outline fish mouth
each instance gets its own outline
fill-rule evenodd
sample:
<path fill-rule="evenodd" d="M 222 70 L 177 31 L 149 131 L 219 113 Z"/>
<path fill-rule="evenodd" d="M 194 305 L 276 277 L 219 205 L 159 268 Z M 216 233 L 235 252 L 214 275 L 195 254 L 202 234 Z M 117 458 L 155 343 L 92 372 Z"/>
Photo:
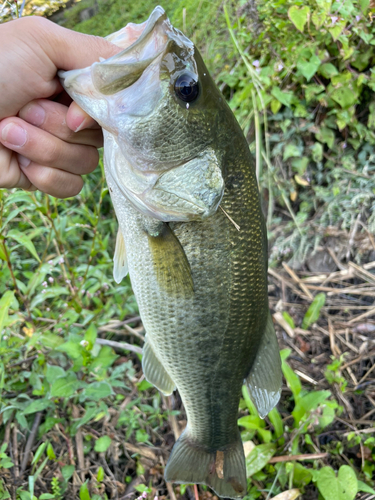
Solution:
<path fill-rule="evenodd" d="M 107 59 L 93 64 L 89 67 L 83 69 L 68 71 L 60 71 L 58 75 L 64 87 L 71 94 L 89 94 L 95 98 L 113 95 L 128 88 L 138 81 L 145 71 L 151 65 L 163 54 L 168 53 L 168 46 L 172 44 L 183 52 L 184 58 L 193 58 L 194 52 L 194 44 L 184 35 L 172 26 L 162 6 L 157 6 L 153 11 L 147 21 L 141 24 L 130 23 L 120 30 L 106 37 L 109 42 L 123 49 L 121 52 Z M 82 106 L 84 110 L 93 113 L 91 108 L 87 110 Z M 169 62 L 173 67 L 173 62 Z"/>

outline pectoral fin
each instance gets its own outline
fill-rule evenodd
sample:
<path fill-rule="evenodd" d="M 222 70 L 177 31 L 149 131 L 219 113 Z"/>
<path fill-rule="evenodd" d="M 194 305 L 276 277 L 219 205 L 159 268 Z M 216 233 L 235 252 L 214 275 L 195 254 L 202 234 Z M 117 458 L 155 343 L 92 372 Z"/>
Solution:
<path fill-rule="evenodd" d="M 275 332 L 272 319 L 271 314 L 269 313 L 265 331 L 254 363 L 248 376 L 245 381 L 249 389 L 250 395 L 258 411 L 261 418 L 265 417 L 279 401 L 280 396 L 282 379 L 281 362 L 278 343 Z"/>
<path fill-rule="evenodd" d="M 171 395 L 175 388 L 175 384 L 168 374 L 163 366 L 155 354 L 150 344 L 146 337 L 146 341 L 143 348 L 142 368 L 146 379 L 151 383 L 165 395 Z"/>
<path fill-rule="evenodd" d="M 124 277 L 128 274 L 128 267 L 126 253 L 126 249 L 124 239 L 121 230 L 119 229 L 117 234 L 115 250 L 114 257 L 114 266 L 113 273 L 116 283 L 120 283 Z"/>
<path fill-rule="evenodd" d="M 168 224 L 159 222 L 158 228 L 148 231 L 148 238 L 158 282 L 163 289 L 169 293 L 178 294 L 183 294 L 186 296 L 190 296 L 194 294 L 193 283 L 190 266 L 183 248 Z"/>

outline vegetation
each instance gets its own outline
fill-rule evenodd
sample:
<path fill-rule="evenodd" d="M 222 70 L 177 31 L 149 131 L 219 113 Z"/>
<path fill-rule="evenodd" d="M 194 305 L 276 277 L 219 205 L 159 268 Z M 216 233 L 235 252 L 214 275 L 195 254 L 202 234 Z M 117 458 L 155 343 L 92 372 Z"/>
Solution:
<path fill-rule="evenodd" d="M 163 468 L 176 436 L 186 423 L 179 396 L 164 398 L 144 380 L 140 364 L 143 330 L 128 277 L 118 286 L 112 278 L 112 259 L 117 226 L 101 166 L 87 178 L 83 192 L 72 200 L 57 200 L 39 193 L 0 190 L 0 499 L 20 500 L 136 498 L 193 498 L 190 485 L 166 486 L 162 478 Z M 261 189 L 268 204 L 268 224 L 273 245 L 271 257 L 274 263 L 293 257 L 302 264 L 307 253 L 321 243 L 333 226 L 354 243 L 353 226 L 374 229 L 374 182 L 372 178 L 375 119 L 373 64 L 375 43 L 371 6 L 364 0 L 332 3 L 328 0 L 276 0 L 232 3 L 172 0 L 167 5 L 172 22 L 195 40 L 242 126 L 256 157 Z M 344 500 L 374 498 L 375 446 L 374 418 L 375 398 L 371 368 L 374 359 L 373 268 L 345 262 L 339 254 L 340 272 L 312 275 L 304 268 L 297 274 L 286 264 L 283 270 L 271 270 L 270 298 L 281 344 L 285 382 L 281 403 L 262 421 L 244 388 L 239 421 L 247 456 L 248 500 L 259 498 L 285 500 L 302 495 L 305 499 Z M 66 13 L 65 26 L 103 36 L 130 22 L 142 22 L 156 4 L 150 1 L 98 0 L 99 13 L 88 21 L 77 24 L 79 10 L 91 4 L 84 0 Z M 359 263 L 367 259 L 369 251 L 361 239 L 361 246 L 349 248 Z M 213 494 L 199 486 L 200 498 L 209 499 Z"/>

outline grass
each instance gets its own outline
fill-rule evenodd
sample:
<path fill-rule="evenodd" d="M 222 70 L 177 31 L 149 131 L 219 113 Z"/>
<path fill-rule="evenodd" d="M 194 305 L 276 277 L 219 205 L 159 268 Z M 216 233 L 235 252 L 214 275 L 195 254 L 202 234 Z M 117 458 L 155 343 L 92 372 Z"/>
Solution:
<path fill-rule="evenodd" d="M 165 485 L 162 471 L 175 439 L 187 423 L 178 393 L 165 399 L 143 379 L 140 361 L 144 332 L 128 277 L 118 286 L 112 278 L 112 259 L 117 228 L 101 164 L 87 179 L 82 193 L 73 199 L 57 200 L 39 193 L 0 190 L 0 499 L 24 500 L 69 499 L 91 500 L 149 498 L 190 500 L 194 496 L 190 485 Z M 245 389 L 240 403 L 239 424 L 247 455 L 248 500 L 259 498 L 285 500 L 301 495 L 305 499 L 345 500 L 374 498 L 375 416 L 374 363 L 375 353 L 373 309 L 374 283 L 373 265 L 344 261 L 342 247 L 319 248 L 343 268 L 333 272 L 309 271 L 305 266 L 296 271 L 287 266 L 270 270 L 270 302 L 282 351 L 284 380 L 281 402 L 264 421 L 260 419 Z M 240 35 L 235 27 L 230 34 L 231 10 L 226 18 L 219 2 L 171 0 L 167 8 L 175 26 L 185 29 L 200 47 L 250 139 L 253 116 L 262 135 L 261 107 L 251 106 L 225 83 L 222 75 L 251 62 L 243 49 L 232 44 Z M 110 1 L 99 4 L 99 15 L 75 26 L 77 11 L 68 14 L 66 26 L 103 36 L 131 21 L 142 22 L 155 5 L 147 0 L 134 3 Z M 285 245 L 293 247 L 293 232 L 286 239 L 283 221 L 291 216 L 286 203 L 274 207 L 280 222 L 270 227 L 286 243 L 274 252 L 287 254 Z M 287 182 L 270 162 L 270 154 L 265 147 L 263 171 L 272 173 L 272 184 L 284 189 Z M 358 231 L 350 235 L 352 244 L 370 254 L 374 240 Z M 343 231 L 331 226 L 325 234 L 339 245 Z M 280 119 L 287 135 L 293 118 L 286 109 Z M 199 486 L 200 499 L 214 498 L 209 489 Z M 296 214 L 301 230 L 315 232 Z M 268 176 L 262 191 L 270 196 Z M 250 108 L 260 113 L 245 118 Z M 251 104 L 257 98 L 249 93 Z M 270 136 L 271 147 L 277 138 Z"/>

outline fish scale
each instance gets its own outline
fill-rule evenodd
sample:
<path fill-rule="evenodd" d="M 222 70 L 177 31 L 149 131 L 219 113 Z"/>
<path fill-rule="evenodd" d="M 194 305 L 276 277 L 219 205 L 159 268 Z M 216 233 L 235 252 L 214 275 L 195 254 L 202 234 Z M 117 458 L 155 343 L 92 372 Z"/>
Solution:
<path fill-rule="evenodd" d="M 167 395 L 178 389 L 186 411 L 187 426 L 173 448 L 165 470 L 166 481 L 208 484 L 220 497 L 243 498 L 247 487 L 245 459 L 237 419 L 242 386 L 244 381 L 262 418 L 275 406 L 279 398 L 281 381 L 280 357 L 267 297 L 267 240 L 265 223 L 261 209 L 253 158 L 245 138 L 227 103 L 211 78 L 198 51 L 190 41 L 170 24 L 162 8 L 158 6 L 144 25 L 127 27 L 110 36 L 110 40 L 124 49 L 118 55 L 84 70 L 60 74 L 66 91 L 104 128 L 104 153 L 105 173 L 119 225 L 114 261 L 114 278 L 119 283 L 128 271 L 146 332 L 142 365 L 146 379 Z M 147 54 L 147 61 L 138 59 L 142 53 Z M 132 40 L 133 45 L 125 46 L 125 40 Z M 153 60 L 152 49 L 155 45 L 157 49 Z M 182 94 L 179 82 L 184 82 Z"/>

